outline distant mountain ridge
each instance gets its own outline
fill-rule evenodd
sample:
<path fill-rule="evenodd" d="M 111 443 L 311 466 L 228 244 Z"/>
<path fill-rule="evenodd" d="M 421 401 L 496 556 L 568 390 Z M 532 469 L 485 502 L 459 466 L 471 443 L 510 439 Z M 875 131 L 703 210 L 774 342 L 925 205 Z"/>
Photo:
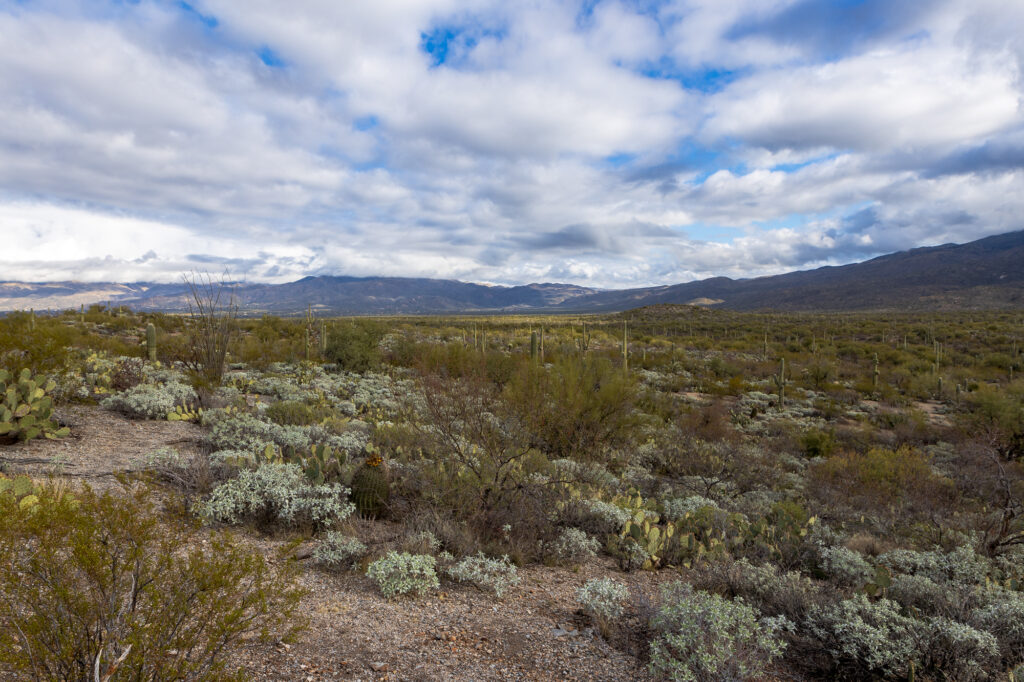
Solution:
<path fill-rule="evenodd" d="M 1024 230 L 957 245 L 949 244 L 903 251 L 852 264 L 749 279 L 715 278 L 673 285 L 619 290 L 601 290 L 568 284 L 547 283 L 512 286 L 493 286 L 441 279 L 383 277 L 311 276 L 285 284 L 238 284 L 236 291 L 242 314 L 298 314 L 310 305 L 321 315 L 385 315 L 541 312 L 614 312 L 647 305 L 693 303 L 736 310 L 827 311 L 895 309 L 935 310 L 1024 308 Z M 185 284 L 52 282 L 48 283 L 0 282 L 0 310 L 75 308 L 94 303 L 125 305 L 134 309 L 178 312 L 187 309 L 188 293 Z"/>

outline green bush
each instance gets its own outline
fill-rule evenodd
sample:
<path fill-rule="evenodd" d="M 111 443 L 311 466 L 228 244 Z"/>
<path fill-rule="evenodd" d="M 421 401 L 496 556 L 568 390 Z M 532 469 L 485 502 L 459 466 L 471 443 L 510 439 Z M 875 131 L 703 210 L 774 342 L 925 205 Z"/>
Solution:
<path fill-rule="evenodd" d="M 325 407 L 314 407 L 299 401 L 282 400 L 275 402 L 268 406 L 264 413 L 265 418 L 279 425 L 306 426 L 317 424 L 333 414 L 332 409 Z"/>
<path fill-rule="evenodd" d="M 385 333 L 385 328 L 378 323 L 366 320 L 359 320 L 332 326 L 328 330 L 328 343 L 324 356 L 327 361 L 337 364 L 341 369 L 360 373 L 375 369 L 380 365 L 381 359 L 379 344 Z"/>
<path fill-rule="evenodd" d="M 226 661 L 244 640 L 256 634 L 277 639 L 297 629 L 292 620 L 302 592 L 295 587 L 295 570 L 285 562 L 272 571 L 262 557 L 243 550 L 227 534 L 195 535 L 179 524 L 159 518 L 144 489 L 124 498 L 108 492 L 100 495 L 87 487 L 70 495 L 51 487 L 41 489 L 38 503 L 28 508 L 17 504 L 13 495 L 0 495 L 0 566 L 0 678 L 90 680 L 118 669 L 117 679 L 156 680 L 206 680 L 235 679 Z"/>
<path fill-rule="evenodd" d="M 526 362 L 507 384 L 503 397 L 511 412 L 524 424 L 535 440 L 550 456 L 583 459 L 596 459 L 602 457 L 602 449 L 624 442 L 635 423 L 633 408 L 637 394 L 636 382 L 604 358 L 582 360 L 569 356 L 548 367 Z"/>

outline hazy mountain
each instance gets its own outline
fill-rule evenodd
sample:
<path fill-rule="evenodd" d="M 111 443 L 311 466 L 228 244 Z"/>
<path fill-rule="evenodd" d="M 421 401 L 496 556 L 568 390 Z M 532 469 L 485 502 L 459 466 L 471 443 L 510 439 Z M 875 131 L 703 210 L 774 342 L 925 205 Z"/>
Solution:
<path fill-rule="evenodd" d="M 860 263 L 751 279 L 716 278 L 668 286 L 618 290 L 599 290 L 567 284 L 533 284 L 511 287 L 482 285 L 451 280 L 408 278 L 316 276 L 284 284 L 237 284 L 236 291 L 243 313 L 298 314 L 311 305 L 320 314 L 393 314 L 558 311 L 588 312 L 613 311 L 664 303 L 692 303 L 739 310 L 769 309 L 790 310 L 937 309 L 1024 308 L 1024 230 L 959 245 L 952 244 L 894 253 Z M 181 311 L 187 308 L 188 290 L 183 284 L 119 283 L 37 283 L 0 282 L 0 310 L 77 308 L 81 304 L 107 303 L 145 310 Z"/>

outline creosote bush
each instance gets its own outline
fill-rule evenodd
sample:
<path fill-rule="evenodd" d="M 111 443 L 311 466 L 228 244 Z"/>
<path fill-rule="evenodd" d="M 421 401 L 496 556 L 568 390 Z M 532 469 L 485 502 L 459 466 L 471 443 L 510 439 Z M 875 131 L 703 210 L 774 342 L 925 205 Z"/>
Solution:
<path fill-rule="evenodd" d="M 116 670 L 115 680 L 205 680 L 236 679 L 226 660 L 242 641 L 254 635 L 279 638 L 294 632 L 299 622 L 294 618 L 301 592 L 295 586 L 295 569 L 285 562 L 272 571 L 262 557 L 243 550 L 228 535 L 191 532 L 178 523 L 159 518 L 145 488 L 124 496 L 108 492 L 101 495 L 86 487 L 71 493 L 44 485 L 34 506 L 17 505 L 14 496 L 0 494 L 0 677 L 7 679 L 48 679 L 81 680 L 105 679 Z"/>

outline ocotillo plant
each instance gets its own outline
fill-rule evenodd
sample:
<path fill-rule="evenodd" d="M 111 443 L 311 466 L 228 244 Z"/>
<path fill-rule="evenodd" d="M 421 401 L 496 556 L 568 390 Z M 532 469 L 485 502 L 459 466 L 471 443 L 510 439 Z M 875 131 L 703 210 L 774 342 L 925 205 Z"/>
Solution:
<path fill-rule="evenodd" d="M 146 336 L 147 356 L 150 362 L 156 363 L 157 359 L 156 332 L 155 325 L 151 322 L 147 324 L 146 331 Z"/>

